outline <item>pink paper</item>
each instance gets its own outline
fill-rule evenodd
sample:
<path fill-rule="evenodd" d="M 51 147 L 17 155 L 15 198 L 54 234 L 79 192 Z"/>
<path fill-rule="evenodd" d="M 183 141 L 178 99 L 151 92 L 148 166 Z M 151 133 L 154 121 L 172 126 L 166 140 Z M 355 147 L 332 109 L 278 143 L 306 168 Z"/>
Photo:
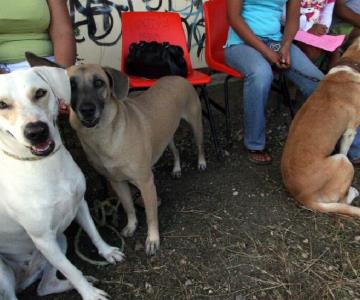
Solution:
<path fill-rule="evenodd" d="M 298 31 L 294 39 L 298 41 L 302 42 L 306 44 L 332 52 L 342 44 L 344 40 L 345 36 L 346 35 L 327 35 L 317 36 L 307 32 L 303 31 Z"/>

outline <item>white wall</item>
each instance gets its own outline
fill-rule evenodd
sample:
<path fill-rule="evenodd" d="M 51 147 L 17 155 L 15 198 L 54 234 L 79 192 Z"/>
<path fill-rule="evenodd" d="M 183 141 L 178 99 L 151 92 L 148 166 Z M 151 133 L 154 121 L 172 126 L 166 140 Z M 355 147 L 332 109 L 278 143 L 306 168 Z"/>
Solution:
<path fill-rule="evenodd" d="M 122 11 L 147 11 L 151 10 L 162 11 L 174 11 L 179 12 L 182 18 L 187 38 L 191 38 L 191 58 L 194 67 L 201 67 L 205 66 L 203 34 L 204 36 L 204 22 L 202 8 L 204 0 L 68 0 L 68 4 L 73 21 L 73 25 L 76 31 L 78 52 L 79 59 L 83 60 L 87 63 L 96 63 L 119 68 L 120 64 L 121 34 L 121 20 L 120 16 Z"/>

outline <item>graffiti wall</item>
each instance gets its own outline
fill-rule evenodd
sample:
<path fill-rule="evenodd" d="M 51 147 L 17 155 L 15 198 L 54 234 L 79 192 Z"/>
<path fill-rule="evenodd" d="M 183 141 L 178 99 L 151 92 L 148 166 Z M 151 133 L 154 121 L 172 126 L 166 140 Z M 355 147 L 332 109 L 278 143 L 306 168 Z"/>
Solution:
<path fill-rule="evenodd" d="M 194 67 L 200 67 L 205 66 L 203 46 L 204 48 L 204 21 L 202 8 L 204 0 L 68 0 L 68 5 L 77 39 L 78 55 L 79 60 L 89 63 L 97 63 L 114 67 L 118 69 L 120 65 L 121 45 L 121 16 L 123 12 L 130 11 L 173 11 L 178 12 L 181 16 L 188 43 L 188 47 Z"/>

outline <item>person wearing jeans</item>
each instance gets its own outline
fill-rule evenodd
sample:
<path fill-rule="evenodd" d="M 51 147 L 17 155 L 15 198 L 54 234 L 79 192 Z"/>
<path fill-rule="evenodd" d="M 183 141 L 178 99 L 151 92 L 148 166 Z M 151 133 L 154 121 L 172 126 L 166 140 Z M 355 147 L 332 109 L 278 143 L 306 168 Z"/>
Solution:
<path fill-rule="evenodd" d="M 294 83 L 305 96 L 309 96 L 314 90 L 324 75 L 292 41 L 298 29 L 299 22 L 300 0 L 227 0 L 227 11 L 230 27 L 225 48 L 225 60 L 228 65 L 243 74 L 245 78 L 244 85 L 244 143 L 247 150 L 249 160 L 258 164 L 268 164 L 272 162 L 272 158 L 266 149 L 265 109 L 273 77 L 273 68 L 275 67 Z M 281 26 L 280 21 L 283 7 L 286 2 L 287 13 L 283 35 L 280 30 Z"/>

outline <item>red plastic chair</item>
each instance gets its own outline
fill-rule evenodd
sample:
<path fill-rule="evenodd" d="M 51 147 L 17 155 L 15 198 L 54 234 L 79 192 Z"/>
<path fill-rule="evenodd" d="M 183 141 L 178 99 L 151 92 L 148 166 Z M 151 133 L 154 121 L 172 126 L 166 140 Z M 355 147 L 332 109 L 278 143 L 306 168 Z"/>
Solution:
<path fill-rule="evenodd" d="M 130 44 L 135 42 L 144 41 L 151 42 L 149 41 L 165 42 L 182 47 L 184 53 L 184 57 L 187 63 L 188 71 L 187 80 L 193 85 L 200 88 L 200 96 L 204 101 L 207 111 L 206 115 L 209 120 L 212 137 L 217 153 L 220 153 L 214 121 L 206 88 L 206 85 L 212 80 L 209 75 L 193 69 L 188 51 L 185 33 L 182 24 L 180 14 L 173 12 L 125 12 L 121 14 L 122 22 L 122 43 L 121 70 L 126 73 L 125 61 L 128 54 Z M 137 89 L 147 88 L 153 85 L 156 80 L 142 78 L 133 76 L 129 76 L 130 88 Z"/>
<path fill-rule="evenodd" d="M 210 0 L 205 2 L 203 7 L 205 20 L 205 56 L 206 62 L 209 68 L 215 71 L 227 74 L 224 83 L 225 121 L 226 119 L 226 138 L 229 143 L 231 139 L 230 113 L 230 109 L 228 93 L 228 82 L 231 77 L 234 77 L 239 79 L 243 79 L 243 75 L 225 64 L 224 55 L 224 46 L 227 39 L 227 35 L 229 27 L 227 20 L 226 5 L 226 0 Z"/>
<path fill-rule="evenodd" d="M 226 0 L 209 0 L 205 2 L 203 7 L 205 20 L 205 57 L 207 65 L 211 70 L 227 74 L 226 78 L 224 82 L 225 106 L 224 110 L 226 119 L 226 136 L 229 143 L 231 139 L 230 112 L 230 109 L 228 97 L 228 82 L 231 77 L 242 79 L 244 78 L 242 74 L 226 65 L 224 58 L 224 49 L 223 47 L 226 43 L 229 26 L 227 19 L 226 4 Z M 279 92 L 283 95 L 285 101 L 290 108 L 291 115 L 293 116 L 293 112 L 287 87 L 285 78 L 279 75 L 279 79 L 273 89 Z"/>

